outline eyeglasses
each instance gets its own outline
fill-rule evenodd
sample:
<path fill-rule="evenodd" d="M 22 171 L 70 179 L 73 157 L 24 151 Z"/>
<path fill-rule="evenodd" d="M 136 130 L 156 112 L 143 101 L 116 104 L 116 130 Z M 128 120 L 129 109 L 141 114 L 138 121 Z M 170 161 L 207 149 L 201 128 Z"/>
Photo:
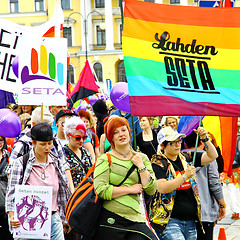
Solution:
<path fill-rule="evenodd" d="M 177 146 L 177 145 L 182 143 L 182 139 L 181 139 L 177 141 L 168 142 L 167 144 L 171 146 Z"/>
<path fill-rule="evenodd" d="M 69 135 L 74 138 L 75 138 L 76 141 L 84 140 L 85 141 L 87 137 L 88 136 L 77 136 L 70 134 Z"/>

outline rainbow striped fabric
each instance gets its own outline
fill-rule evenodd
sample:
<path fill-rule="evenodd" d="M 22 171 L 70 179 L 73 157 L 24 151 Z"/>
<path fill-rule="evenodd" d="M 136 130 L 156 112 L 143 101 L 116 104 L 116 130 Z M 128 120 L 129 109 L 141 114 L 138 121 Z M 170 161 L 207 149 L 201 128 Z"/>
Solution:
<path fill-rule="evenodd" d="M 123 36 L 122 40 L 123 46 L 124 61 L 129 88 L 129 92 L 132 114 L 140 116 L 173 115 L 196 115 L 239 116 L 240 108 L 240 8 L 206 8 L 166 5 L 130 0 L 125 0 Z"/>

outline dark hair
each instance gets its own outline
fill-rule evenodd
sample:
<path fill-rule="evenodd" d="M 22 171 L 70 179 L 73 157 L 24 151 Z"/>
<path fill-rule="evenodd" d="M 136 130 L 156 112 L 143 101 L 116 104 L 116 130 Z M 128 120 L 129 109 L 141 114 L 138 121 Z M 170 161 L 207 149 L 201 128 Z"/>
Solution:
<path fill-rule="evenodd" d="M 8 149 L 7 145 L 6 138 L 0 135 L 3 139 L 4 141 L 3 148 L 1 149 L 6 149 L 7 150 Z"/>
<path fill-rule="evenodd" d="M 170 142 L 165 140 L 165 141 L 161 143 L 164 145 L 165 148 L 168 144 Z"/>
<path fill-rule="evenodd" d="M 185 142 L 188 148 L 190 148 L 195 147 L 197 135 L 193 130 L 185 139 Z M 201 145 L 200 144 L 200 139 L 198 139 L 198 144 L 197 146 Z"/>
<path fill-rule="evenodd" d="M 53 135 L 52 128 L 49 124 L 45 122 L 40 122 L 42 123 L 38 123 L 31 128 L 31 136 L 32 140 L 41 141 L 45 141 L 45 142 L 53 140 Z"/>

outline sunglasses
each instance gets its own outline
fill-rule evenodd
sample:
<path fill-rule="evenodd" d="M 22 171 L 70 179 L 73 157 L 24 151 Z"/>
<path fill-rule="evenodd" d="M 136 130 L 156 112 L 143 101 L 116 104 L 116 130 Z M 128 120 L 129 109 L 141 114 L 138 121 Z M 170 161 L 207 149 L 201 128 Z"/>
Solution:
<path fill-rule="evenodd" d="M 85 141 L 87 137 L 88 136 L 76 136 L 69 133 L 70 136 L 74 138 L 75 138 L 76 141 L 84 140 Z"/>
<path fill-rule="evenodd" d="M 177 146 L 177 145 L 182 143 L 182 139 L 181 139 L 177 141 L 168 142 L 168 145 L 173 146 L 173 145 L 176 146 Z"/>

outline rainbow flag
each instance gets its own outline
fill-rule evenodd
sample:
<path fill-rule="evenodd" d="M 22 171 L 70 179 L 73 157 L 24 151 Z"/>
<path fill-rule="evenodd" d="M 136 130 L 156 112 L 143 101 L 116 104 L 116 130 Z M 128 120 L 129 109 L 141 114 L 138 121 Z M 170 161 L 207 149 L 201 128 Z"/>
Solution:
<path fill-rule="evenodd" d="M 203 119 L 202 124 L 203 122 L 203 127 L 209 132 L 214 135 L 215 138 L 218 146 L 220 147 L 221 151 L 224 161 L 224 172 L 225 172 L 230 176 L 232 173 L 232 162 L 233 164 L 236 149 L 237 129 L 237 120 L 239 120 L 235 117 L 225 117 L 211 116 L 207 116 Z"/>
<path fill-rule="evenodd" d="M 206 8 L 157 4 L 139 1 L 125 0 L 123 36 L 122 40 L 123 46 L 124 61 L 129 89 L 130 102 L 132 114 L 140 116 L 173 115 L 195 115 L 239 116 L 240 110 L 240 19 L 240 8 Z"/>

